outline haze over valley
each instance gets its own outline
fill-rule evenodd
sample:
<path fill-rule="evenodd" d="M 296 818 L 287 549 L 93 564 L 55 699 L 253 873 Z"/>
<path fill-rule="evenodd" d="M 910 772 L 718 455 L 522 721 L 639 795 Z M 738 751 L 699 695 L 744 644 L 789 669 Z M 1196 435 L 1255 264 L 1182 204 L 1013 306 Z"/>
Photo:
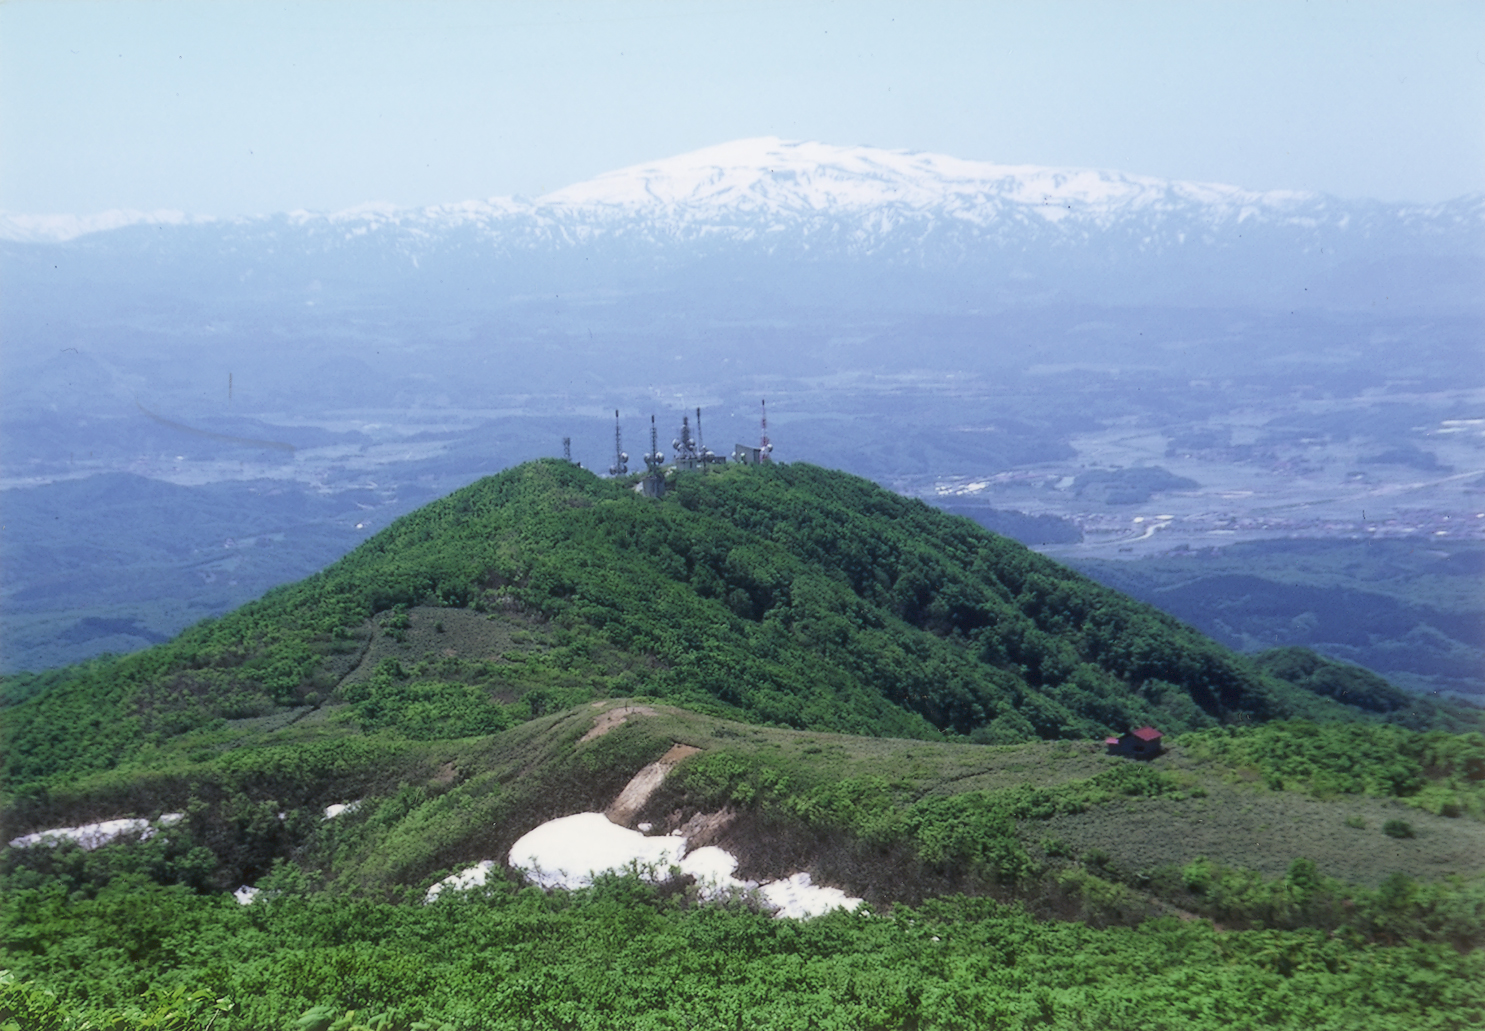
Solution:
<path fill-rule="evenodd" d="M 1174 611 L 1238 648 L 1300 643 L 1367 666 L 1412 689 L 1480 696 L 1485 658 L 1485 386 L 1480 346 L 1485 197 L 1416 206 L 1171 181 L 1120 172 L 995 165 L 938 155 L 756 138 L 618 170 L 539 198 L 232 219 L 122 213 L 91 219 L 4 219 L 8 392 L 4 415 L 4 663 L 27 670 L 142 646 L 322 566 L 400 514 L 481 476 L 572 443 L 574 459 L 600 472 L 611 464 L 614 409 L 632 454 L 645 449 L 651 413 L 665 445 L 700 406 L 706 443 L 721 454 L 758 438 L 759 399 L 766 397 L 779 458 L 844 469 L 978 520 Z M 1249 579 L 1220 617 L 1171 593 L 1200 583 L 1214 563 Z M 1266 560 L 1277 542 L 1303 542 L 1305 573 Z"/>

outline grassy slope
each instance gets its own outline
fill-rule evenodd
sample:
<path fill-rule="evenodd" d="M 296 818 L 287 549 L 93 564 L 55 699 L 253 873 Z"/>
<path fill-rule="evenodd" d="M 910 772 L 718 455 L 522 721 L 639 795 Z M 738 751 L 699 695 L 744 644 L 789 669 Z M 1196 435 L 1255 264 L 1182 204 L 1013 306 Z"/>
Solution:
<path fill-rule="evenodd" d="M 1475 981 L 1485 929 L 1485 823 L 1419 809 L 1430 791 L 1453 790 L 1478 814 L 1485 740 L 1372 725 L 1331 725 L 1374 746 L 1439 759 L 1422 745 L 1457 752 L 1454 766 L 1414 764 L 1390 780 L 1334 786 L 1357 742 L 1309 750 L 1326 768 L 1295 766 L 1285 735 L 1317 730 L 1310 723 L 1193 734 L 1150 765 L 1105 757 L 1090 741 L 1037 741 L 1002 747 L 763 728 L 639 699 L 647 710 L 593 741 L 582 740 L 617 699 L 536 716 L 491 736 L 413 741 L 391 730 L 360 734 L 354 705 L 245 720 L 183 734 L 125 765 L 55 790 L 60 812 L 149 816 L 178 807 L 186 821 L 148 841 L 85 852 L 71 846 L 0 851 L 0 962 L 36 986 L 0 992 L 0 1012 L 69 1031 L 115 1007 L 136 1027 L 168 1011 L 207 1023 L 219 998 L 237 1014 L 213 1027 L 290 1026 L 310 1006 L 396 1015 L 389 1027 L 405 1031 L 418 1016 L 464 1028 L 668 1025 L 665 1020 L 792 1027 L 806 1008 L 843 1026 L 986 1027 L 1016 1011 L 1031 1026 L 1092 1027 L 1160 1013 L 1152 1026 L 1465 1027 L 1481 1005 Z M 794 930 L 740 908 L 695 907 L 689 892 L 612 882 L 576 895 L 519 892 L 509 883 L 433 906 L 410 905 L 434 879 L 482 858 L 502 858 L 518 836 L 549 817 L 604 807 L 634 773 L 681 741 L 697 748 L 636 817 L 666 830 L 699 811 L 733 814 L 716 839 L 742 858 L 744 875 L 769 878 L 801 869 L 892 909 L 890 916 L 844 915 Z M 268 889 L 268 902 L 242 908 L 220 893 L 246 881 Z M 933 901 L 947 891 L 1019 901 L 1023 910 L 962 898 Z M 1414 837 L 1394 840 L 1380 825 L 1405 817 Z M 325 803 L 360 801 L 356 810 L 325 821 Z M 1088 924 L 1031 923 L 1031 916 L 1070 918 Z"/>
<path fill-rule="evenodd" d="M 8 788 L 31 802 L 76 776 L 112 768 L 216 719 L 265 715 L 292 706 L 349 697 L 366 727 L 397 725 L 421 738 L 490 732 L 532 713 L 598 696 L 645 693 L 750 722 L 851 733 L 936 739 L 947 733 L 985 742 L 1088 737 L 1150 721 L 1171 731 L 1289 716 L 1354 719 L 1359 712 L 1292 686 L 1156 611 L 1092 583 L 1010 541 L 849 476 L 798 464 L 684 478 L 661 504 L 563 463 L 538 461 L 481 481 L 402 519 L 330 568 L 146 652 L 81 668 L 3 714 Z M 523 619 L 542 646 L 425 648 L 409 658 L 360 667 L 373 634 L 401 642 L 415 630 L 410 608 L 441 605 Z M 1443 711 L 1420 701 L 1413 718 L 1432 721 Z"/>
<path fill-rule="evenodd" d="M 190 734 L 129 767 L 93 775 L 57 792 L 58 811 L 100 817 L 184 811 L 185 824 L 148 842 L 85 853 L 70 847 L 8 850 L 0 868 L 12 889 L 58 881 L 87 896 L 124 871 L 214 892 L 261 880 L 278 860 L 291 860 L 318 886 L 354 894 L 420 889 L 453 869 L 485 858 L 502 860 L 517 838 L 548 818 L 606 807 L 635 773 L 679 742 L 697 748 L 635 817 L 663 832 L 699 813 L 727 813 L 714 839 L 739 856 L 745 876 L 770 879 L 803 869 L 881 904 L 963 891 L 1021 899 L 1043 914 L 1125 921 L 1179 907 L 1234 919 L 1340 925 L 1339 911 L 1269 911 L 1289 898 L 1285 880 L 1296 857 L 1313 861 L 1316 876 L 1345 883 L 1329 890 L 1361 897 L 1400 871 L 1428 879 L 1477 878 L 1485 864 L 1485 821 L 1440 815 L 1428 799 L 1448 790 L 1478 817 L 1485 808 L 1485 741 L 1375 727 L 1342 741 L 1329 760 L 1301 771 L 1286 758 L 1285 742 L 1308 726 L 1193 734 L 1149 765 L 1104 756 L 1092 742 L 1042 741 L 999 747 L 796 731 L 738 723 L 653 702 L 602 737 L 582 741 L 603 713 L 626 703 L 607 700 L 528 720 L 498 734 L 457 740 L 412 741 L 387 733 L 345 736 L 351 707 L 324 708 L 315 720 L 218 728 Z M 1365 747 L 1403 752 L 1426 740 L 1456 748 L 1457 763 L 1403 766 L 1393 779 L 1337 786 L 1327 778 Z M 325 804 L 360 800 L 359 809 L 327 822 Z M 1381 827 L 1399 818 L 1410 824 L 1412 838 L 1389 838 Z M 1224 879 L 1223 869 L 1252 871 Z"/>

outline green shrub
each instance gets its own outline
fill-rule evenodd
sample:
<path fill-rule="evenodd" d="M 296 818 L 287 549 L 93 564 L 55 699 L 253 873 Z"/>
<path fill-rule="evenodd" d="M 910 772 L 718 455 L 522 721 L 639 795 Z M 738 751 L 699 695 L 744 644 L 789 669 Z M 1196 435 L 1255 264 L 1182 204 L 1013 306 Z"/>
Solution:
<path fill-rule="evenodd" d="M 1412 838 L 1416 835 L 1409 822 L 1399 819 L 1391 819 L 1384 823 L 1382 829 L 1385 834 L 1392 838 L 1401 839 Z"/>
<path fill-rule="evenodd" d="M 1362 794 L 1397 799 L 1438 815 L 1485 817 L 1485 737 L 1478 733 L 1420 732 L 1393 725 L 1283 721 L 1244 728 L 1220 728 L 1183 735 L 1177 742 L 1193 757 L 1253 769 L 1271 789 L 1306 790 L 1320 798 Z"/>
<path fill-rule="evenodd" d="M 1041 848 L 1047 856 L 1057 858 L 1073 858 L 1075 854 L 1072 848 L 1059 838 L 1051 836 L 1042 839 Z"/>

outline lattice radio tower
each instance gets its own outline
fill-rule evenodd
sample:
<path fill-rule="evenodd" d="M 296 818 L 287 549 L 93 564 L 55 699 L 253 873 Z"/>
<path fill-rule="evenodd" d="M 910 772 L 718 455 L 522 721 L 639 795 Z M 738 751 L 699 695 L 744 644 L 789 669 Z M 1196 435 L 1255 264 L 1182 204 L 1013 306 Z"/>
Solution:
<path fill-rule="evenodd" d="M 627 461 L 629 456 L 622 450 L 621 431 L 619 420 L 619 411 L 615 409 L 615 462 L 609 471 L 611 476 L 622 476 L 628 473 Z"/>
<path fill-rule="evenodd" d="M 720 459 L 713 453 L 705 448 L 702 434 L 701 417 L 701 408 L 697 406 L 695 410 L 696 418 L 696 443 L 700 461 L 704 471 L 708 466 L 726 459 Z"/>
<path fill-rule="evenodd" d="M 652 413 L 651 421 L 650 442 L 650 452 L 643 456 L 648 470 L 652 475 L 659 472 L 664 463 L 665 455 L 659 451 L 655 417 Z"/>

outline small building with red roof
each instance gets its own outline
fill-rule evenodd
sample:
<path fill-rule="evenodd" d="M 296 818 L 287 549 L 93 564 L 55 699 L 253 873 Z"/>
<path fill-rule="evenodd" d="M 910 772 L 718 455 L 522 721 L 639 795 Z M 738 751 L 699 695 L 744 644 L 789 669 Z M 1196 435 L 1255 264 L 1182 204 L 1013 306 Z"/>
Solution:
<path fill-rule="evenodd" d="M 1163 749 L 1161 732 L 1149 726 L 1145 726 L 1116 737 L 1111 736 L 1104 739 L 1108 754 L 1124 756 L 1139 759 L 1150 759 L 1162 753 Z"/>

